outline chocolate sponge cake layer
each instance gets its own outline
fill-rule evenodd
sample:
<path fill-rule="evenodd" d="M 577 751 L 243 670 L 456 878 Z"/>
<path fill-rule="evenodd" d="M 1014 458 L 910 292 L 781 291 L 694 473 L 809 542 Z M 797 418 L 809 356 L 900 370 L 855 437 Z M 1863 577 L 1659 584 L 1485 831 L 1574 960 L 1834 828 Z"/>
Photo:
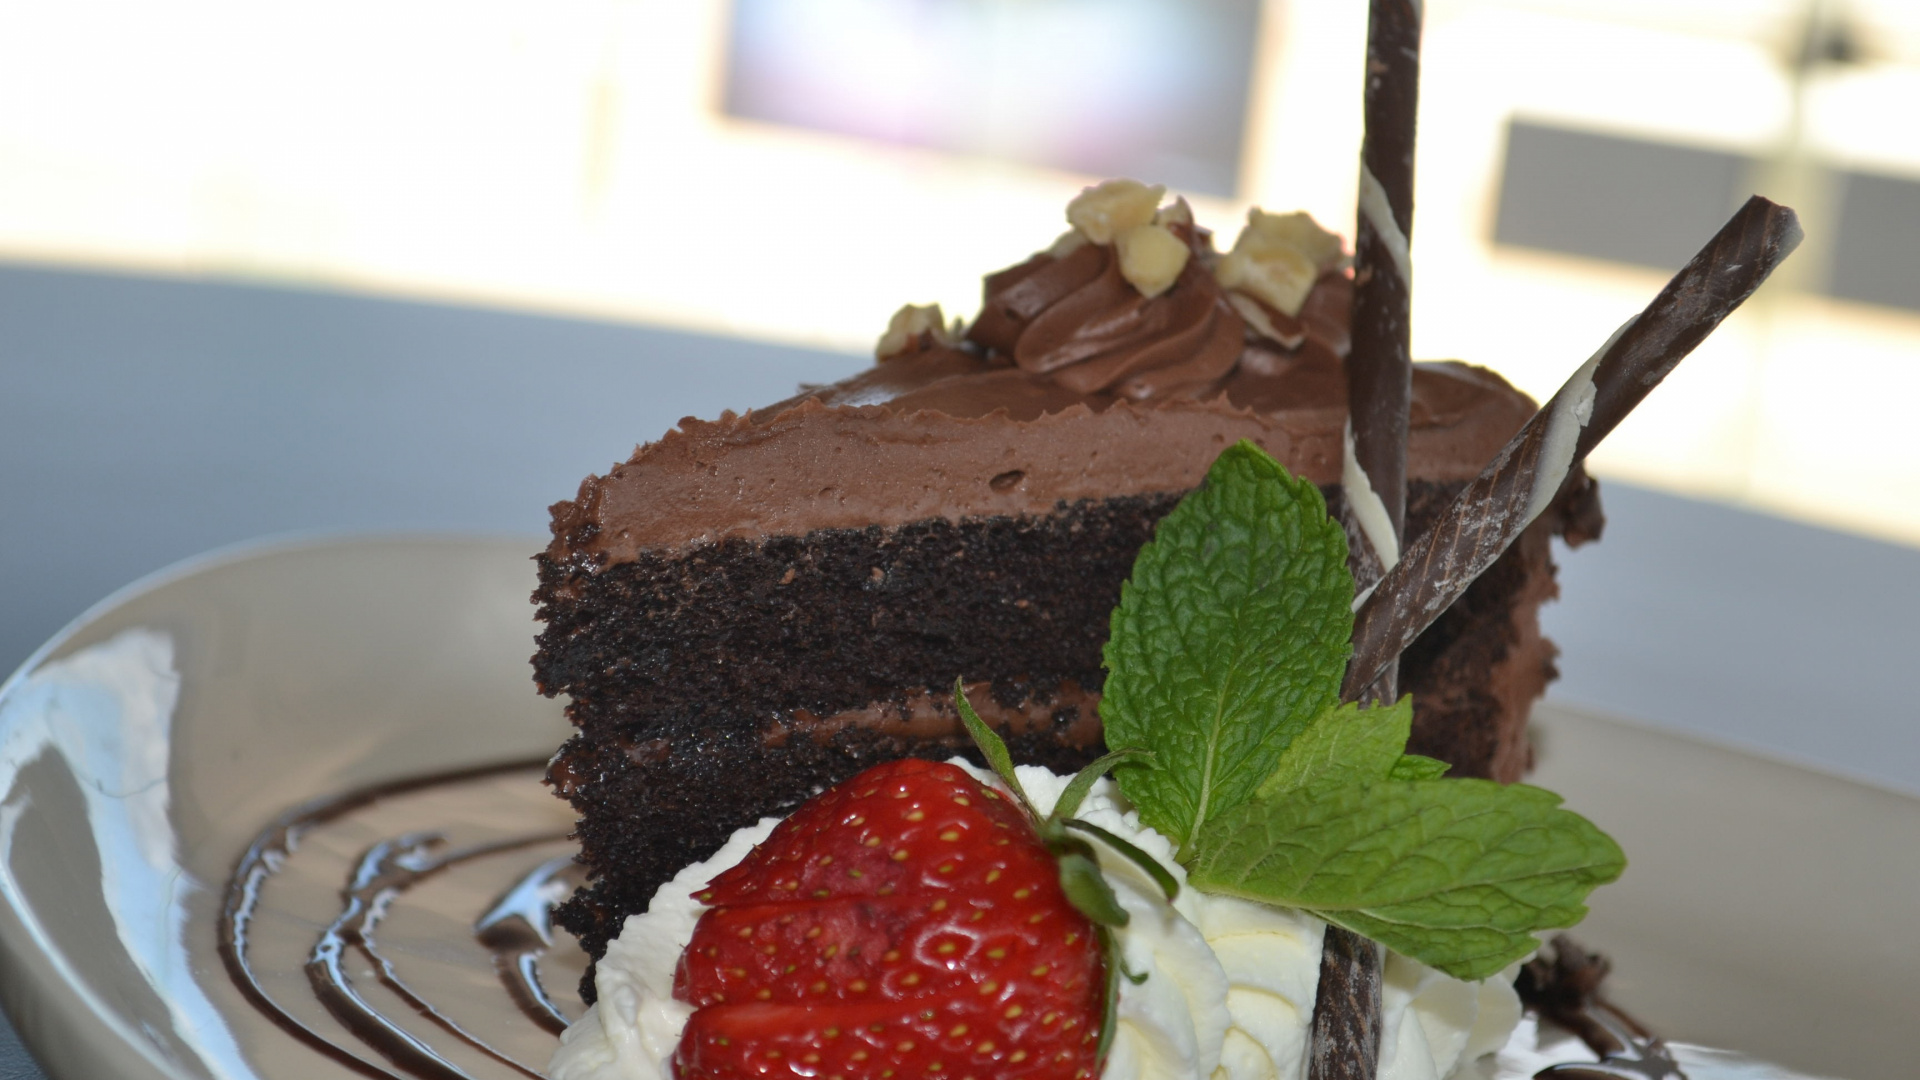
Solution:
<path fill-rule="evenodd" d="M 1108 617 L 1137 553 L 1178 494 L 1079 501 L 1042 516 L 924 520 L 890 528 L 828 529 L 752 542 L 738 538 L 672 555 L 655 553 L 589 573 L 543 558 L 538 599 L 546 626 L 535 668 L 543 688 L 569 693 L 580 733 L 555 757 L 548 779 L 581 813 L 577 835 L 595 879 L 559 910 L 558 919 L 597 958 L 626 915 L 644 910 L 656 889 L 683 867 L 711 855 L 735 829 L 789 811 L 813 794 L 881 760 L 972 753 L 949 700 L 955 678 L 968 680 L 970 700 L 1007 736 L 1017 760 L 1070 772 L 1103 751 L 1096 714 Z M 1539 637 L 1532 609 L 1554 590 L 1548 540 L 1565 515 L 1556 511 L 1484 576 L 1408 654 L 1403 683 L 1417 700 L 1415 750 L 1456 763 L 1455 774 L 1516 779 L 1525 765 L 1524 709 L 1552 676 L 1552 646 Z M 1415 482 L 1409 509 L 1414 529 L 1434 519 L 1461 484 Z M 1323 489 L 1337 512 L 1339 487 Z"/>
<path fill-rule="evenodd" d="M 905 687 L 949 694 L 955 677 L 990 682 L 1005 706 L 1069 680 L 1097 693 L 1107 621 L 1135 555 L 1178 496 L 1160 495 L 1080 501 L 1046 517 L 934 518 L 891 528 L 825 529 L 753 542 L 738 538 L 676 554 L 651 552 L 598 573 L 579 574 L 543 559 L 538 600 L 545 623 L 535 673 L 541 686 L 573 696 L 572 718 L 586 734 L 786 723 L 799 714 L 822 720 L 898 697 Z"/>

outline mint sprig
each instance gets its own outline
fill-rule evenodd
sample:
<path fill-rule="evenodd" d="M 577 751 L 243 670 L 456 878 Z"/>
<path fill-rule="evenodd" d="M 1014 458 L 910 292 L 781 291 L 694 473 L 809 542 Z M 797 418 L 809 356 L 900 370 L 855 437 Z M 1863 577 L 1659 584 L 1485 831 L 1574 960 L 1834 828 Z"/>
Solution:
<path fill-rule="evenodd" d="M 1210 823 L 1188 868 L 1191 883 L 1201 890 L 1307 910 L 1462 979 L 1486 978 L 1535 949 L 1534 930 L 1572 926 L 1587 913 L 1582 900 L 1595 887 L 1618 877 L 1625 860 L 1616 844 L 1589 821 L 1560 807 L 1560 797 L 1536 787 L 1470 779 L 1405 779 L 1397 777 L 1412 715 L 1406 698 L 1392 708 L 1331 710 L 1295 739 L 1270 785 Z M 1352 757 L 1329 763 L 1327 752 L 1336 746 L 1361 751 Z M 1344 737 L 1350 729 L 1367 729 L 1361 738 Z"/>
<path fill-rule="evenodd" d="M 1166 517 L 1138 558 L 1113 617 L 1104 659 L 1108 672 L 1100 710 L 1108 745 L 1151 748 L 1155 766 L 1123 765 L 1115 774 L 1147 824 L 1171 839 L 1185 858 L 1210 818 L 1245 799 L 1268 776 L 1295 735 L 1335 701 L 1350 649 L 1353 591 L 1344 532 L 1328 515 L 1320 492 L 1244 440 L 1219 455 L 1204 484 Z"/>
<path fill-rule="evenodd" d="M 1573 925 L 1585 914 L 1585 896 L 1623 870 L 1625 858 L 1611 839 L 1541 788 L 1444 777 L 1445 763 L 1405 752 L 1412 719 L 1410 699 L 1379 708 L 1336 703 L 1351 636 L 1353 587 L 1343 531 L 1327 515 L 1321 495 L 1250 443 L 1240 442 L 1217 458 L 1203 486 L 1171 513 L 1139 558 L 1113 618 L 1101 712 L 1109 745 L 1150 751 L 1152 760 L 1120 760 L 1113 774 L 1146 823 L 1172 838 L 1195 888 L 1307 910 L 1462 979 L 1485 978 L 1535 949 L 1534 931 Z"/>

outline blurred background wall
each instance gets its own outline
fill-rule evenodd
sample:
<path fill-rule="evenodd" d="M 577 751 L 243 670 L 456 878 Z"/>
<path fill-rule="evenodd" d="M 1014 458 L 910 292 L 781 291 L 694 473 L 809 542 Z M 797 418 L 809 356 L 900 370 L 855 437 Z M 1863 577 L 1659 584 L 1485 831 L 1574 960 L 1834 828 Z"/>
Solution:
<path fill-rule="evenodd" d="M 1250 207 L 1305 208 L 1339 232 L 1352 233 L 1365 5 L 1347 0 L 344 0 L 327 2 L 0 0 L 0 261 L 116 267 L 583 314 L 861 353 L 903 300 L 974 312 L 981 273 L 1017 261 L 1064 229 L 1064 202 L 1085 183 L 1116 173 L 1170 184 L 1227 243 Z M 1543 398 L 1649 296 L 1752 190 L 1802 209 L 1809 245 L 1601 449 L 1598 473 L 1920 543 L 1920 444 L 1911 415 L 1920 375 L 1920 5 L 1890 0 L 1427 0 L 1415 231 L 1415 355 L 1487 363 Z"/>

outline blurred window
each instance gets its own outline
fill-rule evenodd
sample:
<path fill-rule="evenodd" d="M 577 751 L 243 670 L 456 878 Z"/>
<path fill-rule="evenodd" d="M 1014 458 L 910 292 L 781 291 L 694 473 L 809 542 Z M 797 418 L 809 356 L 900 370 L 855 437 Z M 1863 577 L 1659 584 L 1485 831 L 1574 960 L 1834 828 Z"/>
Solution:
<path fill-rule="evenodd" d="M 949 151 L 990 156 L 1088 174 L 1136 176 L 1189 192 L 1232 195 L 1239 173 L 1259 17 L 1259 0 L 735 0 L 728 46 L 724 109 L 737 117 Z"/>
<path fill-rule="evenodd" d="M 1509 124 L 1495 227 L 1494 242 L 1672 271 L 1693 255 L 1701 237 L 1712 235 L 1749 190 L 1758 163 L 1746 155 L 1650 140 L 1592 133 L 1516 119 Z M 1837 298 L 1920 311 L 1920 179 L 1849 170 L 1835 177 L 1839 216 L 1826 291 Z"/>
<path fill-rule="evenodd" d="M 1726 220 L 1750 171 L 1744 156 L 1691 146 L 1590 133 L 1523 121 L 1510 123 L 1495 229 L 1495 242 L 1669 270 L 1679 269 Z"/>
<path fill-rule="evenodd" d="M 1841 209 L 1829 289 L 1835 297 L 1920 311 L 1920 180 L 1861 172 L 1844 173 L 1839 184 Z"/>

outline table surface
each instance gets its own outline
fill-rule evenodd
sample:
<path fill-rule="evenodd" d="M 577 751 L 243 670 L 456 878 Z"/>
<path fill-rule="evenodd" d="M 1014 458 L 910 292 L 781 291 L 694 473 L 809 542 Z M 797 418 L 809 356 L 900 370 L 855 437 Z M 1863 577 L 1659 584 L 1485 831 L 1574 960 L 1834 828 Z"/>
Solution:
<path fill-rule="evenodd" d="M 528 536 L 530 555 L 545 531 L 545 507 L 679 419 L 787 397 L 798 383 L 832 381 L 866 365 L 866 358 L 663 330 L 279 287 L 0 265 L 0 624 L 0 672 L 10 671 L 69 620 L 119 587 L 192 554 L 265 536 L 390 531 L 471 532 Z M 1542 618 L 1564 652 L 1553 696 L 1897 790 L 1920 793 L 1920 710 L 1899 673 L 1920 650 L 1920 551 L 1614 483 L 1602 485 L 1609 521 L 1604 542 L 1561 556 L 1563 597 Z M 0 1023 L 0 1080 L 41 1075 Z"/>

